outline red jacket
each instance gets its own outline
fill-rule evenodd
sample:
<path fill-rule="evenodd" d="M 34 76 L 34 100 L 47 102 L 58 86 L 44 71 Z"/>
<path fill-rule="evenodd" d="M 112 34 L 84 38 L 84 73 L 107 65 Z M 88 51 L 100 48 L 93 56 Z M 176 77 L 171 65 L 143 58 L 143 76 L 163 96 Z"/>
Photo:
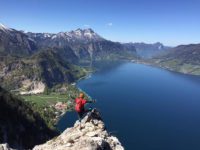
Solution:
<path fill-rule="evenodd" d="M 81 98 L 76 98 L 75 101 L 75 110 L 78 112 L 80 112 L 84 110 L 84 106 L 87 102 L 85 99 Z"/>

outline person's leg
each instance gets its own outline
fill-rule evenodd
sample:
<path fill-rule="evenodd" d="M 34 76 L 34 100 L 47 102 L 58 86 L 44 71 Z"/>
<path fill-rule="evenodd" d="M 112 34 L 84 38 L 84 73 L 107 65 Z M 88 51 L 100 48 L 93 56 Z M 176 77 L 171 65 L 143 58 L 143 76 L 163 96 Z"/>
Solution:
<path fill-rule="evenodd" d="M 82 111 L 80 112 L 78 112 L 79 122 L 79 127 L 81 130 L 81 120 L 83 116 L 84 112 Z"/>
<path fill-rule="evenodd" d="M 92 111 L 92 108 L 90 107 L 87 109 L 82 109 L 82 111 L 78 112 L 78 116 L 80 122 L 81 120 L 86 113 Z"/>
<path fill-rule="evenodd" d="M 79 121 L 81 121 L 84 115 L 85 111 L 84 110 L 80 112 L 78 112 Z"/>
<path fill-rule="evenodd" d="M 78 112 L 78 117 L 80 123 L 82 118 L 82 113 L 80 112 Z"/>

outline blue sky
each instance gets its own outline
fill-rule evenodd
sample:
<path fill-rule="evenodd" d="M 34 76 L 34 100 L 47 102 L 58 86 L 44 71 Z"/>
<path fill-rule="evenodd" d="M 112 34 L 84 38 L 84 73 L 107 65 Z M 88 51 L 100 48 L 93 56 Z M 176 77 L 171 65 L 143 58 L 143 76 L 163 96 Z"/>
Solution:
<path fill-rule="evenodd" d="M 0 22 L 8 26 L 19 30 L 23 30 L 35 32 L 52 32 L 54 33 L 62 31 L 69 31 L 78 28 L 87 28 L 89 27 L 93 29 L 99 34 L 107 39 L 122 42 L 142 42 L 153 43 L 159 41 L 167 45 L 173 46 L 181 44 L 196 43 L 200 43 L 200 0 L 0 0 Z"/>

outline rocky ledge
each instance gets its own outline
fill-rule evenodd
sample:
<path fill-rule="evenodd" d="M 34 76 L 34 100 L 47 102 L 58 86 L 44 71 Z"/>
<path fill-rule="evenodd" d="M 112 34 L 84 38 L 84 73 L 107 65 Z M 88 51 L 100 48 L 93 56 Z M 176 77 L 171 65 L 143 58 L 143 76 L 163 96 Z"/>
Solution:
<path fill-rule="evenodd" d="M 15 149 L 10 148 L 8 144 L 6 143 L 4 144 L 0 144 L 0 150 L 13 150 Z"/>
<path fill-rule="evenodd" d="M 78 120 L 74 125 L 74 127 L 68 128 L 60 135 L 57 137 L 41 145 L 38 145 L 33 148 L 33 150 L 124 150 L 124 148 L 116 137 L 109 134 L 106 130 L 104 122 L 103 122 L 99 112 L 98 111 L 94 109 L 85 116 L 81 121 L 81 124 Z"/>

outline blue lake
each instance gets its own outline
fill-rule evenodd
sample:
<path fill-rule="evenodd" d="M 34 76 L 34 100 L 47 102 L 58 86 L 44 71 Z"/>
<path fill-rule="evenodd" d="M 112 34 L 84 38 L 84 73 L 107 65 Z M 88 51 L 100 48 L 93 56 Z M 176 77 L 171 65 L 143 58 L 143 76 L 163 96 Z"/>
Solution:
<path fill-rule="evenodd" d="M 90 78 L 79 81 L 76 85 L 90 95 L 93 99 L 97 99 L 97 103 L 93 105 L 100 110 L 108 130 L 108 131 L 117 136 L 125 148 L 127 150 L 200 150 L 200 77 L 185 75 L 168 71 L 162 69 L 144 65 L 125 62 L 117 65 L 106 67 L 95 73 Z M 68 113 L 62 118 L 58 124 L 58 127 L 62 130 L 72 125 L 77 118 L 76 114 L 73 111 L 72 113 Z"/>

